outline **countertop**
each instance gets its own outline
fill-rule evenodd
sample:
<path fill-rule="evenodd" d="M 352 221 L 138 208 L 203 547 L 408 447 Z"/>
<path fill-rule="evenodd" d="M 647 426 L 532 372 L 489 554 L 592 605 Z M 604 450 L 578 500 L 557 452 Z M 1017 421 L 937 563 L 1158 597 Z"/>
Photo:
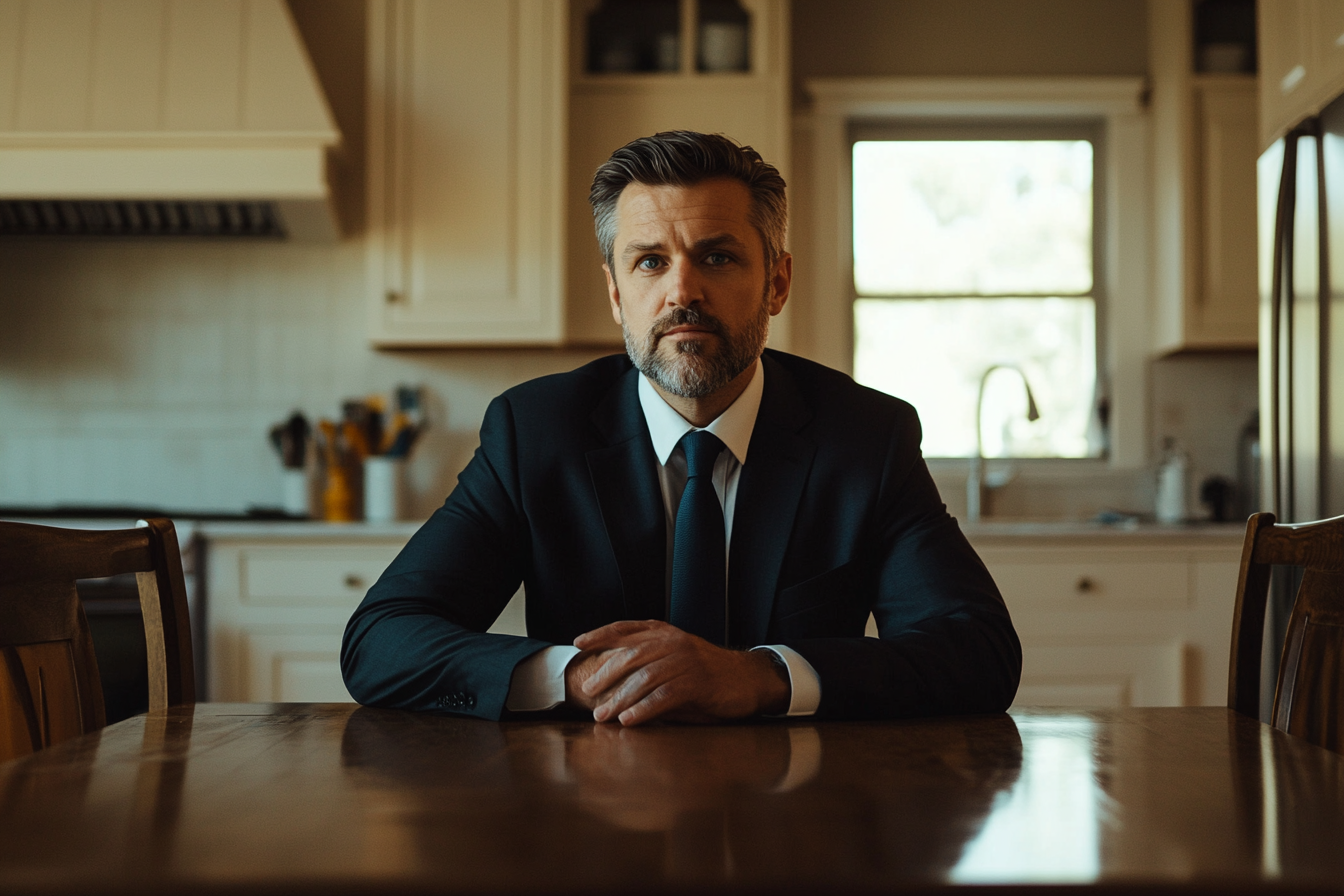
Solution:
<path fill-rule="evenodd" d="M 1026 538 L 1118 542 L 1194 542 L 1213 544 L 1233 543 L 1240 545 L 1244 538 L 1246 526 L 1244 522 L 1227 523 L 1195 522 L 1181 524 L 1133 523 L 1103 523 L 1090 521 L 996 520 L 984 520 L 974 523 L 960 522 L 961 527 L 973 545 Z"/>
<path fill-rule="evenodd" d="M 1013 540 L 1050 538 L 1059 540 L 1115 543 L 1180 541 L 1188 545 L 1192 542 L 1211 545 L 1240 544 L 1245 534 L 1245 523 L 1194 522 L 1185 524 L 1125 523 L 1102 523 L 1091 521 L 990 519 L 972 523 L 958 522 L 972 544 L 1000 543 Z M 194 536 L 210 540 L 251 539 L 259 538 L 289 540 L 409 539 L 423 524 L 423 520 L 376 523 L 363 522 L 331 523 L 319 521 L 269 520 L 203 520 L 181 517 L 174 519 L 180 539 L 184 543 Z M 134 526 L 135 519 L 69 518 L 18 518 L 14 521 L 71 528 L 108 529 Z"/>

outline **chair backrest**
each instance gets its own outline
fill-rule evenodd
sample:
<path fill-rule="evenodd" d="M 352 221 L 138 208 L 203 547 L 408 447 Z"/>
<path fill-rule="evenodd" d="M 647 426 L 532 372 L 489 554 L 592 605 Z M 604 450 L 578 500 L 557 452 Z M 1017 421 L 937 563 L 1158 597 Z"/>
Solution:
<path fill-rule="evenodd" d="M 89 628 L 75 587 L 76 580 L 135 573 L 144 624 L 149 676 L 149 710 L 195 702 L 195 683 L 190 626 L 181 558 L 174 526 L 168 519 L 150 519 L 129 530 L 76 530 L 0 521 L 0 693 L 0 760 L 13 758 L 106 725 L 103 697 Z"/>
<path fill-rule="evenodd" d="M 1259 717 L 1261 653 L 1271 568 L 1277 565 L 1300 567 L 1302 581 L 1294 601 L 1283 646 L 1271 719 L 1274 727 L 1338 752 L 1344 752 L 1344 517 L 1296 525 L 1276 525 L 1273 513 L 1259 513 L 1250 517 L 1243 549 L 1230 657 L 1228 706 L 1244 714 Z"/>

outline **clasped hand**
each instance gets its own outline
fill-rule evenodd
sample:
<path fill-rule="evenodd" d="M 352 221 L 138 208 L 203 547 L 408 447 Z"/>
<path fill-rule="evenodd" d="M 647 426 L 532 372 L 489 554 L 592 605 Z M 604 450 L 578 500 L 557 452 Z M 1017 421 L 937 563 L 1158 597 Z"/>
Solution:
<path fill-rule="evenodd" d="M 565 670 L 566 704 L 593 711 L 594 720 L 632 726 L 659 718 L 681 721 L 707 722 L 786 712 L 790 696 L 789 683 L 766 653 L 724 649 L 662 621 L 629 621 L 615 622 L 579 636 L 573 644 L 581 650 Z"/>

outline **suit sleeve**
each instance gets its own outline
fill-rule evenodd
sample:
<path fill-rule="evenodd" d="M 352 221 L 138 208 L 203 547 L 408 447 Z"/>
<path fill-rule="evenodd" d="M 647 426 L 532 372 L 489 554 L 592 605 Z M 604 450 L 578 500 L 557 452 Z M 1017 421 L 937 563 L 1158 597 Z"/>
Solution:
<path fill-rule="evenodd" d="M 445 504 L 419 530 L 365 596 L 347 625 L 340 660 L 347 689 L 362 704 L 394 708 L 444 711 L 496 720 L 503 712 L 514 666 L 549 645 L 536 639 L 486 633 L 523 580 L 530 554 L 526 521 L 519 496 L 515 429 L 508 400 L 504 396 L 491 403 L 481 429 L 481 444 Z"/>
<path fill-rule="evenodd" d="M 1013 701 L 1021 674 L 1021 648 L 1006 607 L 991 576 L 943 504 L 919 450 L 920 426 L 914 411 L 908 408 L 891 433 L 874 521 L 865 547 L 863 589 L 879 629 L 879 638 L 807 638 L 783 641 L 803 655 L 819 674 L 822 692 L 817 718 L 889 718 L 951 714 L 1003 712 Z"/>

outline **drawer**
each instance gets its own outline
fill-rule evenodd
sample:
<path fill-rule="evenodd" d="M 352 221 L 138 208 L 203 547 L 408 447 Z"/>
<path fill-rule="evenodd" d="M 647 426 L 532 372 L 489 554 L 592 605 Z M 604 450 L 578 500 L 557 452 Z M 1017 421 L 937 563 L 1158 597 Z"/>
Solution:
<path fill-rule="evenodd" d="M 242 603 L 259 606 L 299 606 L 331 602 L 351 606 L 360 599 L 401 550 L 401 544 L 321 545 L 246 548 L 239 552 L 239 595 Z"/>
<path fill-rule="evenodd" d="M 1082 640 L 1065 643 L 1036 642 L 1024 636 L 1022 678 L 1012 707 L 1037 706 L 1116 707 L 1121 706 L 1178 706 L 1183 704 L 1185 645 L 1179 640 L 1140 642 Z"/>
<path fill-rule="evenodd" d="M 1009 607 L 1085 610 L 1114 610 L 1140 608 L 1177 609 L 1190 603 L 1190 565 L 1184 556 L 1142 558 L 1118 552 L 1058 552 L 1056 556 L 1042 556 L 1036 552 L 1021 556 L 988 552 L 982 556 Z"/>

